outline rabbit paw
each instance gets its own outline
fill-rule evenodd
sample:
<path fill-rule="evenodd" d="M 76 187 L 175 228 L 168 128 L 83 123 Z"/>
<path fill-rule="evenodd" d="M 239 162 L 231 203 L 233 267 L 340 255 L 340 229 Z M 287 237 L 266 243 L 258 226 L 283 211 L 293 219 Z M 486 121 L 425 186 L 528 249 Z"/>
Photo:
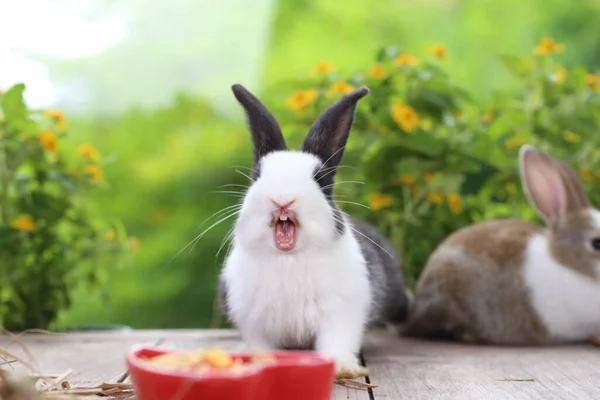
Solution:
<path fill-rule="evenodd" d="M 368 372 L 367 368 L 360 366 L 356 357 L 335 357 L 336 375 L 336 379 L 350 379 L 367 376 Z"/>

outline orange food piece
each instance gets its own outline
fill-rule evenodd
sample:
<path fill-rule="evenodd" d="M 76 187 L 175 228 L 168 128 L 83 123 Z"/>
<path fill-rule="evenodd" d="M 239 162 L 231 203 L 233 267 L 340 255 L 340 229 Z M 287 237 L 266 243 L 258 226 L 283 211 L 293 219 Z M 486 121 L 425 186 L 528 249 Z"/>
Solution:
<path fill-rule="evenodd" d="M 205 355 L 204 361 L 214 368 L 228 368 L 232 366 L 234 362 L 233 358 L 223 350 L 218 347 Z"/>

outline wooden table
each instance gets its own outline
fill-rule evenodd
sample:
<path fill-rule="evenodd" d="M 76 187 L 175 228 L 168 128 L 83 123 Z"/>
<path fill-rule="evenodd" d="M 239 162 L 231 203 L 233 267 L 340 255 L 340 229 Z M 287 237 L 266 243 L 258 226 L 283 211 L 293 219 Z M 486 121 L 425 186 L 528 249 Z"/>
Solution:
<path fill-rule="evenodd" d="M 369 381 L 378 387 L 368 390 L 335 386 L 334 400 L 347 399 L 359 400 L 380 399 L 545 399 L 600 399 L 600 349 L 589 346 L 575 346 L 551 348 L 507 348 L 483 347 L 402 339 L 387 335 L 367 339 L 364 352 L 365 362 L 370 371 Z M 166 331 L 121 331 L 109 333 L 75 333 L 54 335 L 40 334 L 27 334 L 22 337 L 43 373 L 60 373 L 71 368 L 75 372 L 69 379 L 72 384 L 91 386 L 104 382 L 113 382 L 125 373 L 123 354 L 134 344 L 160 345 L 165 347 L 191 349 L 218 345 L 228 350 L 244 350 L 244 345 L 236 332 L 227 330 L 170 330 Z M 0 348 L 23 355 L 23 351 L 8 336 L 0 336 Z"/>

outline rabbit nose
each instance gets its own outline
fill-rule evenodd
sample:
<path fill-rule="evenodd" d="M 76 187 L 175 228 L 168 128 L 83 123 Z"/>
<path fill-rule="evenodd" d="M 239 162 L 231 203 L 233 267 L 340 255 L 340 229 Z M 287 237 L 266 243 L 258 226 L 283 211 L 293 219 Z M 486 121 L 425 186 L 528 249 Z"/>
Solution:
<path fill-rule="evenodd" d="M 278 202 L 274 200 L 271 200 L 274 205 L 280 210 L 278 211 L 287 211 L 290 206 L 296 201 L 294 200 L 287 202 Z"/>

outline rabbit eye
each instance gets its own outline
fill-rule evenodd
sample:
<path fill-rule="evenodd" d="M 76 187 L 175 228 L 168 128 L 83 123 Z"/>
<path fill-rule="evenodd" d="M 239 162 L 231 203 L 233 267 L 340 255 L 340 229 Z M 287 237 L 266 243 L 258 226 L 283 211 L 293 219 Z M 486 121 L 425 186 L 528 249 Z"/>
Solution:
<path fill-rule="evenodd" d="M 595 250 L 600 250 L 600 238 L 593 238 L 591 241 L 592 248 Z"/>

